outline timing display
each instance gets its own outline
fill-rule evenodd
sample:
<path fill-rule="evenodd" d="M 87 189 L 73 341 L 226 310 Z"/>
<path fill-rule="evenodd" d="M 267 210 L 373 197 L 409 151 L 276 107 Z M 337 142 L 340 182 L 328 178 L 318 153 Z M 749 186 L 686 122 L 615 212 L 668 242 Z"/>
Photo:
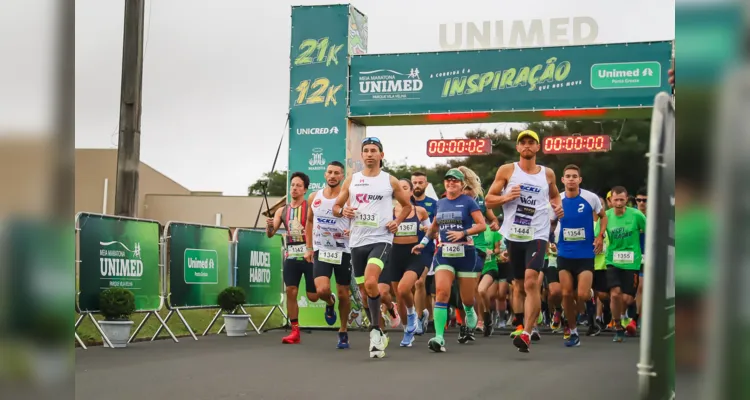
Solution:
<path fill-rule="evenodd" d="M 585 136 L 554 136 L 546 137 L 543 141 L 543 153 L 548 154 L 584 153 L 597 152 L 606 152 L 611 150 L 611 138 L 607 135 L 589 135 Z"/>
<path fill-rule="evenodd" d="M 487 155 L 492 153 L 492 144 L 491 139 L 487 138 L 470 139 L 468 138 L 463 138 L 459 139 L 432 139 L 427 141 L 427 156 L 432 157 L 456 157 L 478 155 Z"/>

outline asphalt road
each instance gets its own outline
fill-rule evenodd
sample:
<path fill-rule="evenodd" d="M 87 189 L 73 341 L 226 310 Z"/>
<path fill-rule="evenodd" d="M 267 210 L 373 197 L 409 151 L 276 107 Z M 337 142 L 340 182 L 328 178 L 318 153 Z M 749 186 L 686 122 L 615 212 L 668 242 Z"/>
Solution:
<path fill-rule="evenodd" d="M 401 334 L 394 331 L 384 359 L 369 359 L 367 349 L 368 335 L 363 332 L 350 332 L 351 349 L 336 350 L 336 332 L 318 331 L 304 334 L 300 345 L 282 345 L 281 339 L 285 331 L 272 331 L 261 334 L 249 333 L 247 337 L 231 338 L 221 335 L 199 337 L 199 341 L 182 337 L 179 344 L 169 340 L 134 343 L 124 350 L 92 347 L 87 350 L 76 348 L 76 400 L 163 399 L 196 400 L 255 399 L 325 399 L 354 398 L 360 400 L 390 398 L 419 399 L 538 399 L 551 398 L 557 400 L 587 398 L 636 399 L 637 383 L 636 366 L 639 348 L 637 339 L 628 338 L 625 343 L 613 343 L 611 335 L 583 337 L 581 348 L 564 348 L 561 335 L 545 334 L 541 341 L 533 344 L 530 353 L 519 353 L 505 333 L 486 338 L 478 334 L 475 342 L 463 345 L 457 344 L 455 331 L 446 335 L 447 353 L 436 354 L 427 350 L 428 335 L 418 337 L 412 348 L 399 348 Z"/>

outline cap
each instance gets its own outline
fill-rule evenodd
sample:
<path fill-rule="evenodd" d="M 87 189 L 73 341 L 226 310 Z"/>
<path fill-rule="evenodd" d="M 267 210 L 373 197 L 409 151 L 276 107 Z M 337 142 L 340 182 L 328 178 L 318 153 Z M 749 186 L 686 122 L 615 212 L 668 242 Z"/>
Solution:
<path fill-rule="evenodd" d="M 446 172 L 445 177 L 446 178 L 452 177 L 461 181 L 464 181 L 465 177 L 463 173 L 458 169 L 456 168 L 452 168 Z"/>
<path fill-rule="evenodd" d="M 383 146 L 380 140 L 376 137 L 367 137 L 362 140 L 362 147 L 363 149 L 365 145 L 372 144 L 376 145 L 380 150 L 382 153 L 383 149 Z"/>
<path fill-rule="evenodd" d="M 517 143 L 521 141 L 524 137 L 530 137 L 537 141 L 539 144 L 540 142 L 539 137 L 537 133 L 531 130 L 523 130 L 525 131 L 520 132 L 517 138 Z"/>
<path fill-rule="evenodd" d="M 609 191 L 606 196 L 606 199 L 608 199 L 612 197 L 612 193 L 613 192 Z"/>

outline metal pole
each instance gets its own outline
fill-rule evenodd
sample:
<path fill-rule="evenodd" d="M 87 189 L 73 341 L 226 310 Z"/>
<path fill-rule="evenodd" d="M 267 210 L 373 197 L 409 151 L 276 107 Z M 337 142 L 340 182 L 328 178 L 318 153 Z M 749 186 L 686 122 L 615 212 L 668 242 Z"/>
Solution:
<path fill-rule="evenodd" d="M 138 172 L 140 153 L 141 99 L 143 60 L 144 6 L 145 0 L 125 0 L 121 93 L 116 189 L 115 200 L 115 214 L 121 216 L 136 217 L 139 179 Z"/>

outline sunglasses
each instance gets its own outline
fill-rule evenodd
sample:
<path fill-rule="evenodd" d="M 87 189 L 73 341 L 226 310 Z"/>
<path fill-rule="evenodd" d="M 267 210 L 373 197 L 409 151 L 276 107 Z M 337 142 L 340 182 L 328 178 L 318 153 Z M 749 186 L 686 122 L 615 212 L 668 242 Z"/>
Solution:
<path fill-rule="evenodd" d="M 647 199 L 643 198 L 636 198 L 635 201 L 639 203 L 643 202 L 647 202 Z"/>
<path fill-rule="evenodd" d="M 362 140 L 362 144 L 375 143 L 376 143 L 380 144 L 381 142 L 379 138 L 375 137 L 368 137 Z"/>

